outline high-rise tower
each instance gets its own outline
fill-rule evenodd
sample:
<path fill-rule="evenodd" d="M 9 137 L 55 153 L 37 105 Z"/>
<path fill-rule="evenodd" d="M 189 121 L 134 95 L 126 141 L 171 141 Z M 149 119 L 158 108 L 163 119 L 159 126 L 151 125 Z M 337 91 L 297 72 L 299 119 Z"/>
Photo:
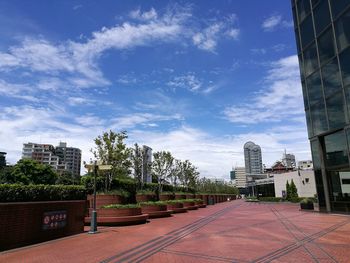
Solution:
<path fill-rule="evenodd" d="M 260 146 L 250 141 L 244 144 L 245 169 L 247 175 L 261 174 L 263 173 L 262 158 L 261 150 Z"/>

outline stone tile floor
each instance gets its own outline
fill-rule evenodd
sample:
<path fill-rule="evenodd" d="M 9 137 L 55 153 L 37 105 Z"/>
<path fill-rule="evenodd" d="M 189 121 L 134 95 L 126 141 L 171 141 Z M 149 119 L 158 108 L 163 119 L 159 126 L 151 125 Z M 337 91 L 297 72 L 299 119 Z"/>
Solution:
<path fill-rule="evenodd" d="M 248 203 L 241 200 L 237 200 L 218 204 L 183 214 L 177 214 L 169 218 L 153 219 L 147 224 L 123 227 L 101 227 L 98 234 L 90 235 L 86 233 L 35 245 L 0 253 L 0 262 L 119 262 L 182 262 L 186 263 L 195 262 L 303 262 L 350 262 L 350 216 L 299 211 L 299 206 L 292 204 Z"/>

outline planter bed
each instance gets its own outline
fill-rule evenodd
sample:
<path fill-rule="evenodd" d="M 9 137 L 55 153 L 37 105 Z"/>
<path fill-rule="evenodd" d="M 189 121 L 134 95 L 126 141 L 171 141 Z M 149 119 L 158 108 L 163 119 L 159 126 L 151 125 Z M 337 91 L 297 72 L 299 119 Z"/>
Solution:
<path fill-rule="evenodd" d="M 156 195 L 154 194 L 137 194 L 136 197 L 136 201 L 138 202 L 142 202 L 155 201 L 156 199 Z"/>
<path fill-rule="evenodd" d="M 148 214 L 142 214 L 141 208 L 139 207 L 135 207 L 137 208 L 118 208 L 120 209 L 112 208 L 101 208 L 97 209 L 97 223 L 100 225 L 127 225 L 134 224 L 145 223 L 148 218 L 149 218 Z M 89 216 L 85 218 L 85 224 L 89 224 L 91 219 L 91 217 Z M 90 209 L 90 214 L 91 214 L 92 209 Z"/>
<path fill-rule="evenodd" d="M 188 210 L 184 207 L 183 203 L 169 203 L 171 204 L 167 204 L 167 209 L 173 211 L 173 213 L 186 213 L 187 211 Z"/>
<path fill-rule="evenodd" d="M 96 208 L 99 208 L 105 205 L 114 204 L 122 204 L 124 201 L 124 197 L 114 194 L 97 194 L 96 197 Z M 89 203 L 89 207 L 92 208 L 93 206 L 93 195 L 89 195 L 88 194 L 87 199 Z"/>
<path fill-rule="evenodd" d="M 175 196 L 176 195 L 170 194 L 161 194 L 159 199 L 161 200 L 159 201 L 163 201 L 174 200 Z"/>
<path fill-rule="evenodd" d="M 205 205 L 203 201 L 195 201 L 195 205 L 199 207 L 197 208 L 205 208 L 206 207 L 206 203 Z"/>
<path fill-rule="evenodd" d="M 170 217 L 173 212 L 172 210 L 168 210 L 166 204 L 162 205 L 156 204 L 142 204 L 141 202 L 141 207 L 142 213 L 150 215 L 149 216 L 149 218 L 153 218 Z"/>
<path fill-rule="evenodd" d="M 198 208 L 198 206 L 194 204 L 196 203 L 193 201 L 185 201 L 183 202 L 184 208 L 186 208 L 188 210 L 197 210 Z"/>
<path fill-rule="evenodd" d="M 179 200 L 186 199 L 186 195 L 184 194 L 175 194 L 175 200 Z"/>

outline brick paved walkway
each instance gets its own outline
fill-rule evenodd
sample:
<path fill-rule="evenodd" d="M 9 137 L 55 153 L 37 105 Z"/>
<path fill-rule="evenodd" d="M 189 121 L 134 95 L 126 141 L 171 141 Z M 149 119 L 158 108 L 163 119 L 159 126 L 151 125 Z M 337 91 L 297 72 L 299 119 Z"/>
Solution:
<path fill-rule="evenodd" d="M 299 262 L 350 262 L 350 216 L 312 213 L 299 211 L 299 206 L 290 204 L 266 204 L 248 203 L 237 200 L 182 214 L 177 214 L 170 218 L 154 219 L 150 223 L 141 225 L 124 227 L 100 228 L 100 233 L 94 235 L 82 234 L 14 250 L 0 253 L 0 262 L 128 262 L 182 262 L 186 263 L 193 262 Z"/>

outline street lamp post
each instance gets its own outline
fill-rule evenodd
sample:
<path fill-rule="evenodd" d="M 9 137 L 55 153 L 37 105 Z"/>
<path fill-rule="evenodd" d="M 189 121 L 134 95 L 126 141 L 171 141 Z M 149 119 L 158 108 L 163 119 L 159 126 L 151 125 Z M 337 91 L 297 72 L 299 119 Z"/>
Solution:
<path fill-rule="evenodd" d="M 93 234 L 97 233 L 97 220 L 96 203 L 96 184 L 97 170 L 98 166 L 97 165 L 97 161 L 95 161 L 93 166 L 94 172 L 94 184 L 93 201 L 93 210 L 91 216 L 91 224 L 89 234 Z"/>

